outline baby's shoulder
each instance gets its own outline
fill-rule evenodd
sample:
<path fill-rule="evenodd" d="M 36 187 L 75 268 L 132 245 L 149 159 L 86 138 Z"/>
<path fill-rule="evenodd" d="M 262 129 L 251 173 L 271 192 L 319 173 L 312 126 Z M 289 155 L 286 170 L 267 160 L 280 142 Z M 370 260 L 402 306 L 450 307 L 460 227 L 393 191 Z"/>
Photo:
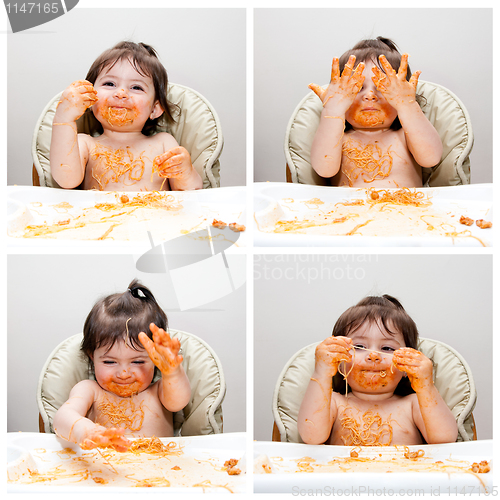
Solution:
<path fill-rule="evenodd" d="M 102 390 L 95 380 L 86 379 L 79 382 L 73 387 L 70 393 L 70 396 L 78 396 L 82 397 L 85 396 L 89 396 L 95 398 L 97 397 L 99 392 Z"/>
<path fill-rule="evenodd" d="M 150 139 L 152 140 L 156 143 L 161 144 L 166 148 L 172 148 L 178 145 L 178 144 L 174 137 L 170 134 L 166 132 L 160 132 L 150 137 L 152 138 Z"/>

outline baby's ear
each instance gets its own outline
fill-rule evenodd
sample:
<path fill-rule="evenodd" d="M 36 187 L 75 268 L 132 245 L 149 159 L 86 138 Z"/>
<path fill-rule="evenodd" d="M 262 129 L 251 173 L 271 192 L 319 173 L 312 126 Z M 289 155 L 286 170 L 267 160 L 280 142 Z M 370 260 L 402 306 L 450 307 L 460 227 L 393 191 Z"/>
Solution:
<path fill-rule="evenodd" d="M 153 120 L 159 117 L 163 114 L 164 111 L 159 102 L 160 101 L 156 101 L 153 107 L 152 111 L 150 115 L 150 119 Z"/>

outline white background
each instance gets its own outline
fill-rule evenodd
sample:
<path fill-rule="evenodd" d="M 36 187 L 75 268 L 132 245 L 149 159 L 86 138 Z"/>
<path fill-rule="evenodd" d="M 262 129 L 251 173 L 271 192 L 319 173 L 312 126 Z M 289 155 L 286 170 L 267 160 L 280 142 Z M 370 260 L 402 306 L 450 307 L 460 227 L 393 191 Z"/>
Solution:
<path fill-rule="evenodd" d="M 321 9 L 301 8 L 297 9 L 255 9 L 254 29 L 255 83 L 254 95 L 255 181 L 285 181 L 285 157 L 283 151 L 286 126 L 299 101 L 309 92 L 308 83 L 325 84 L 329 83 L 332 58 L 340 56 L 362 39 L 382 36 L 392 39 L 401 51 L 409 54 L 409 64 L 412 71 L 422 70 L 420 79 L 440 84 L 453 92 L 463 103 L 470 114 L 475 141 L 471 156 L 471 182 L 492 182 L 492 76 L 493 72 L 492 45 L 492 9 L 425 9 L 343 8 Z"/>
<path fill-rule="evenodd" d="M 168 73 L 169 81 L 192 88 L 204 96 L 214 107 L 220 118 L 225 147 L 220 158 L 221 172 L 221 186 L 244 185 L 246 179 L 245 156 L 246 126 L 246 88 L 245 57 L 246 35 L 245 9 L 81 9 L 82 0 L 78 6 L 61 17 L 39 27 L 8 37 L 7 45 L 8 49 L 8 184 L 32 185 L 32 171 L 31 144 L 36 122 L 49 100 L 75 80 L 84 79 L 93 61 L 105 50 L 124 40 L 147 43 L 155 48 Z"/>

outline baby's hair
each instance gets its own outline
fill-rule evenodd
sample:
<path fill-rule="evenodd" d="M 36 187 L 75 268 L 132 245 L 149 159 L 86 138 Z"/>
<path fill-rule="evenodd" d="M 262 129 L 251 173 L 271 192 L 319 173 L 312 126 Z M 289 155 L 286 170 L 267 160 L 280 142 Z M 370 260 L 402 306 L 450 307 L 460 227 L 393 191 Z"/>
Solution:
<path fill-rule="evenodd" d="M 356 56 L 356 65 L 360 62 L 364 62 L 371 61 L 384 72 L 379 60 L 379 55 L 384 55 L 395 71 L 397 72 L 401 62 L 401 55 L 395 43 L 390 39 L 379 36 L 375 39 L 370 39 L 362 40 L 356 44 L 353 48 L 345 52 L 339 59 L 339 67 L 341 72 L 351 55 Z M 396 130 L 401 128 L 401 123 L 397 117 L 391 125 L 392 129 Z M 416 100 L 421 107 L 425 104 L 425 98 L 420 95 L 416 95 Z M 408 66 L 406 78 L 408 82 L 412 74 L 409 64 Z M 353 127 L 346 122 L 346 131 Z"/>
<path fill-rule="evenodd" d="M 158 304 L 150 290 L 146 287 L 140 284 L 138 280 L 133 280 L 125 292 L 112 294 L 97 301 L 86 319 L 83 330 L 84 338 L 81 345 L 82 350 L 91 360 L 95 350 L 101 347 L 106 347 L 110 350 L 118 340 L 123 340 L 131 347 L 137 350 L 144 349 L 137 335 L 142 331 L 152 338 L 149 326 L 153 323 L 160 328 L 167 330 L 168 326 L 167 316 Z"/>
<path fill-rule="evenodd" d="M 398 300 L 390 295 L 386 294 L 382 296 L 369 296 L 364 298 L 354 306 L 347 309 L 338 319 L 334 326 L 332 336 L 348 336 L 354 333 L 364 324 L 375 324 L 385 333 L 392 335 L 399 333 L 403 336 L 405 347 L 410 347 L 417 350 L 418 344 L 418 330 L 415 323 Z M 405 376 L 399 384 L 395 392 L 396 394 L 403 395 L 413 392 L 408 380 Z M 337 384 L 345 383 L 338 379 L 334 382 Z"/>
<path fill-rule="evenodd" d="M 154 48 L 146 44 L 127 41 L 123 41 L 102 53 L 94 62 L 87 73 L 86 80 L 94 84 L 100 74 L 104 69 L 113 67 L 119 61 L 128 59 L 136 71 L 143 76 L 149 76 L 153 81 L 155 92 L 155 98 L 159 103 L 164 112 L 161 116 L 153 120 L 149 118 L 143 128 L 142 132 L 146 135 L 152 134 L 162 119 L 168 123 L 174 122 L 173 114 L 174 110 L 177 106 L 167 100 L 168 78 L 166 70 L 158 58 L 157 53 Z"/>

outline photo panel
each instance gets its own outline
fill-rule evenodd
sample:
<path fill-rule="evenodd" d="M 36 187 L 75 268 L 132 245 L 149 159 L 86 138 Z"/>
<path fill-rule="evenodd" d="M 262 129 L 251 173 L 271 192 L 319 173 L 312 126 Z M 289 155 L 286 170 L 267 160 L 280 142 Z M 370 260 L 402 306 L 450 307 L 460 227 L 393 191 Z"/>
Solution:
<path fill-rule="evenodd" d="M 391 389 L 393 370 L 390 360 L 401 344 L 408 346 L 395 329 L 396 316 L 385 320 L 394 334 L 390 334 L 382 327 L 370 333 L 365 317 L 368 306 L 345 315 L 346 311 L 369 296 L 388 304 L 382 296 L 387 295 L 397 299 L 417 328 L 420 341 L 416 346 L 430 362 L 434 386 L 455 417 L 459 443 L 437 444 L 425 448 L 425 463 L 434 463 L 444 456 L 473 462 L 491 459 L 493 421 L 492 350 L 492 256 L 470 255 L 391 255 L 361 254 L 349 255 L 281 254 L 254 256 L 254 360 L 254 429 L 256 462 L 255 471 L 276 473 L 254 475 L 255 492 L 293 493 L 312 491 L 326 493 L 332 486 L 343 491 L 384 486 L 394 491 L 401 489 L 430 492 L 433 488 L 454 486 L 446 474 L 435 476 L 424 474 L 368 475 L 385 479 L 379 483 L 362 474 L 345 474 L 341 472 L 369 472 L 369 468 L 363 468 L 367 458 L 382 460 L 379 469 L 402 473 L 405 461 L 418 469 L 416 464 L 404 457 L 405 449 L 418 454 L 424 436 L 416 434 L 411 446 L 408 436 L 416 421 L 408 421 L 398 405 L 417 397 L 412 389 L 402 393 L 401 384 L 416 380 L 411 371 L 399 371 L 400 381 Z M 347 376 L 349 393 L 345 393 L 344 377 L 323 380 L 323 351 L 315 351 L 318 344 L 332 342 L 332 332 L 339 319 L 336 333 L 349 331 L 351 366 L 337 362 L 339 372 Z M 321 386 L 316 408 L 306 397 L 310 384 Z M 466 474 L 460 478 L 478 492 L 483 486 L 482 479 Z M 335 408 L 339 419 L 332 431 L 330 419 L 321 420 L 325 408 Z M 360 428 L 343 419 L 347 408 L 356 415 Z M 379 444 L 373 453 L 359 445 Z M 330 440 L 340 446 L 314 446 Z M 381 341 L 380 345 L 371 344 L 372 334 Z M 412 477 L 409 483 L 400 482 L 397 477 Z M 308 434 L 317 424 L 320 434 Z M 412 331 L 408 323 L 402 330 L 406 333 Z M 317 474 L 289 474 L 292 472 L 313 472 Z M 345 325 L 358 325 L 352 332 Z M 380 418 L 367 423 L 367 416 Z M 387 414 L 385 404 L 394 404 Z M 373 313 L 380 323 L 381 313 Z M 368 394 L 365 402 L 359 395 Z"/>
<path fill-rule="evenodd" d="M 10 255 L 8 259 L 7 423 L 9 451 L 21 450 L 31 456 L 28 464 L 40 473 L 39 479 L 51 477 L 51 485 L 65 485 L 71 472 L 78 480 L 91 485 L 100 480 L 109 486 L 167 486 L 181 489 L 210 479 L 215 485 L 228 478 L 224 462 L 230 459 L 240 460 L 246 449 L 246 360 L 246 287 L 244 281 L 224 291 L 220 286 L 211 295 L 206 286 L 204 299 L 186 304 L 185 288 L 179 287 L 169 272 L 140 272 L 130 255 L 83 255 Z M 96 393 L 86 417 L 108 428 L 123 427 L 130 440 L 143 439 L 148 442 L 160 433 L 163 443 L 172 442 L 172 451 L 155 449 L 157 454 L 136 456 L 102 448 L 104 453 L 115 453 L 115 468 L 121 468 L 118 475 L 99 456 L 99 449 L 82 449 L 76 444 L 80 415 L 68 429 L 67 414 L 56 416 L 57 409 L 88 395 L 76 391 L 68 401 L 70 391 L 88 390 L 89 384 Z M 26 470 L 26 460 L 8 465 L 12 488 L 31 492 L 38 479 Z M 168 334 L 180 342 L 180 351 L 176 354 L 175 340 L 168 339 L 150 324 L 154 349 L 146 351 L 138 329 L 147 331 L 147 322 L 163 325 L 161 311 L 165 312 Z M 245 476 L 229 478 L 229 489 L 245 491 Z M 229 257 L 230 269 L 245 268 L 245 256 Z M 168 464 L 193 472 L 165 475 L 161 472 Z M 170 403 L 161 397 L 163 381 L 176 396 Z M 136 371 L 145 366 L 154 369 L 156 365 L 153 381 Z M 206 465 L 196 472 L 196 452 L 207 457 Z M 193 279 L 187 272 L 192 287 L 204 287 L 204 279 Z M 223 281 L 228 271 L 210 276 L 206 279 Z M 182 372 L 188 378 L 189 390 L 179 383 Z M 130 395 L 122 392 L 129 387 L 135 388 Z M 75 450 L 70 453 L 60 453 L 63 448 Z M 35 450 L 46 449 L 44 457 Z M 176 401 L 183 401 L 178 409 Z M 170 463 L 176 457 L 178 464 Z"/>

